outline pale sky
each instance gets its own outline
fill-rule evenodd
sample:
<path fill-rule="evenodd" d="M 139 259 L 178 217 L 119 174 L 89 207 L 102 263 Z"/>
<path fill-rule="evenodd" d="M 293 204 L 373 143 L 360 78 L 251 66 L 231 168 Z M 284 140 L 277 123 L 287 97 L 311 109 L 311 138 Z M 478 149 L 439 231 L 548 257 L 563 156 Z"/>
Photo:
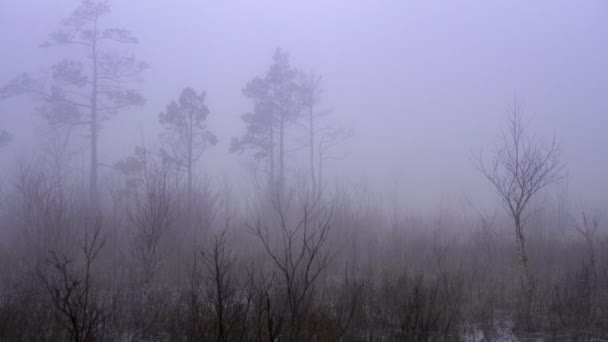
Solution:
<path fill-rule="evenodd" d="M 507 116 L 507 106 L 516 94 L 538 137 L 549 140 L 555 134 L 562 147 L 570 196 L 595 206 L 608 204 L 608 1 L 464 1 L 310 0 L 306 1 L 114 0 L 110 22 L 129 29 L 140 39 L 140 44 L 128 50 L 151 65 L 138 86 L 149 100 L 144 108 L 120 113 L 102 130 L 100 146 L 102 162 L 112 162 L 131 152 L 143 134 L 147 142 L 156 141 L 158 113 L 188 85 L 208 93 L 209 125 L 221 142 L 202 159 L 200 168 L 214 177 L 227 170 L 237 184 L 244 157 L 227 153 L 230 139 L 245 132 L 239 116 L 252 108 L 240 91 L 253 76 L 263 75 L 270 64 L 273 50 L 279 45 L 290 53 L 293 66 L 323 74 L 325 84 L 324 106 L 334 108 L 334 123 L 353 129 L 354 137 L 342 147 L 348 157 L 331 163 L 330 177 L 353 183 L 365 182 L 382 192 L 398 189 L 408 207 L 433 206 L 444 197 L 470 196 L 482 202 L 492 190 L 472 165 L 470 155 L 484 145 L 491 149 Z M 80 2 L 76 0 L 0 0 L 1 85 L 22 71 L 37 72 L 59 60 L 59 52 L 37 47 Z M 40 138 L 33 126 L 43 126 L 23 98 L 0 103 L 0 128 L 12 131 L 16 141 L 0 152 L 0 166 L 5 170 Z"/>

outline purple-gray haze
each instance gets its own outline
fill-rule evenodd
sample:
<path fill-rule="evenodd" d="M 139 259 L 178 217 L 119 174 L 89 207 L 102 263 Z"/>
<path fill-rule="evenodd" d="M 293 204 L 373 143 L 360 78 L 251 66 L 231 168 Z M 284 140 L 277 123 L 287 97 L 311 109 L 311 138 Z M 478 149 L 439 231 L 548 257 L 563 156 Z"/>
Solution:
<path fill-rule="evenodd" d="M 490 150 L 500 138 L 500 129 L 507 115 L 507 107 L 516 95 L 539 138 L 549 139 L 555 134 L 562 147 L 568 175 L 559 187 L 568 189 L 569 195 L 593 206 L 608 205 L 608 1 L 449 1 L 309 0 L 303 1 L 113 0 L 111 22 L 131 30 L 141 41 L 129 51 L 150 65 L 139 85 L 148 101 L 144 108 L 123 112 L 104 125 L 100 139 L 100 160 L 111 163 L 131 152 L 142 139 L 153 143 L 159 131 L 158 114 L 187 85 L 207 92 L 210 127 L 220 139 L 218 146 L 209 150 L 197 167 L 215 178 L 227 171 L 234 183 L 246 183 L 242 170 L 244 157 L 227 152 L 231 138 L 245 131 L 239 116 L 252 107 L 240 91 L 248 80 L 265 72 L 277 45 L 289 52 L 293 66 L 318 72 L 324 79 L 323 107 L 334 108 L 332 121 L 353 131 L 353 137 L 340 148 L 344 158 L 329 162 L 328 178 L 347 184 L 366 184 L 383 192 L 397 190 L 407 208 L 435 207 L 440 200 L 469 197 L 480 206 L 492 189 L 474 167 L 470 157 L 485 145 Z M 0 67 L 0 85 L 22 72 L 38 72 L 59 59 L 62 51 L 37 47 L 78 4 L 79 0 L 0 0 L 0 12 L 2 56 Z M 46 125 L 35 115 L 27 97 L 0 102 L 0 129 L 10 130 L 15 140 L 0 152 L 1 173 L 6 176 L 16 157 L 38 147 Z"/>

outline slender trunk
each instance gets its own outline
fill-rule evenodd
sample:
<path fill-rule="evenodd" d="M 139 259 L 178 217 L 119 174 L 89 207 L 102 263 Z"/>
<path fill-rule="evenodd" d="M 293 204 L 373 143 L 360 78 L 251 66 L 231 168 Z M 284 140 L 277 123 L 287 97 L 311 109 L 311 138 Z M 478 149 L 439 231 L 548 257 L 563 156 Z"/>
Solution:
<path fill-rule="evenodd" d="M 591 236 L 588 235 L 584 238 L 586 238 L 587 248 L 589 252 L 589 267 L 591 268 L 592 276 L 592 289 L 594 292 L 597 287 L 597 277 L 598 279 L 597 273 L 596 260 L 595 251 L 593 243 L 593 240 Z"/>
<path fill-rule="evenodd" d="M 520 221 L 516 219 L 516 233 L 518 249 L 518 255 L 521 269 L 522 287 L 526 294 L 527 295 L 531 295 L 532 289 L 532 283 L 528 267 L 528 259 L 526 250 L 525 245 L 525 237 L 523 232 L 523 228 Z"/>
<path fill-rule="evenodd" d="M 192 120 L 193 122 L 192 114 L 190 114 L 189 135 L 188 139 L 187 174 L 187 209 L 189 214 L 191 212 L 192 202 L 192 173 L 193 159 L 192 161 L 193 155 L 193 125 Z"/>
<path fill-rule="evenodd" d="M 92 57 L 93 71 L 92 82 L 91 105 L 90 132 L 91 137 L 90 174 L 89 186 L 90 206 L 92 209 L 96 209 L 98 204 L 97 173 L 98 169 L 97 150 L 98 137 L 97 116 L 97 106 L 98 84 L 97 55 L 97 44 L 96 40 L 97 34 L 97 22 L 95 22 L 95 28 L 93 33 L 92 46 Z"/>
<path fill-rule="evenodd" d="M 318 195 L 320 196 L 322 188 L 323 181 L 322 179 L 323 173 L 322 175 L 323 161 L 323 155 L 320 149 L 319 151 L 318 171 L 318 177 L 317 190 L 316 190 Z"/>
<path fill-rule="evenodd" d="M 187 209 L 190 213 L 192 206 L 192 162 L 193 161 L 189 160 L 187 166 Z"/>
<path fill-rule="evenodd" d="M 275 167 L 274 148 L 275 150 L 274 141 L 274 128 L 271 123 L 269 139 L 270 140 L 269 153 L 269 184 L 268 188 L 270 196 L 274 196 L 274 193 L 276 188 L 275 171 Z"/>
<path fill-rule="evenodd" d="M 216 250 L 214 251 L 215 255 L 215 276 L 217 291 L 217 306 L 218 332 L 218 341 L 226 341 L 224 322 L 224 305 L 223 279 L 223 271 L 220 267 L 219 253 L 216 246 L 215 246 Z"/>
<path fill-rule="evenodd" d="M 270 297 L 266 294 L 266 302 L 267 318 L 268 338 L 269 342 L 275 342 L 274 331 L 274 326 L 272 318 L 272 314 L 270 301 Z"/>
<path fill-rule="evenodd" d="M 281 197 L 282 198 L 284 190 L 284 147 L 285 125 L 285 114 L 281 113 L 279 133 L 279 140 L 280 138 L 279 145 L 279 183 L 278 190 Z"/>
<path fill-rule="evenodd" d="M 523 323 L 526 325 L 526 329 L 532 329 L 534 324 L 533 309 L 534 283 L 528 268 L 528 260 L 525 243 L 525 238 L 523 230 L 523 226 L 518 217 L 515 221 L 516 234 L 521 275 L 521 282 L 523 294 L 523 307 L 521 308 L 523 316 Z"/>
<path fill-rule="evenodd" d="M 310 137 L 309 141 L 310 149 L 310 168 L 312 185 L 313 193 L 312 192 L 313 198 L 316 198 L 317 193 L 316 174 L 314 162 L 314 151 L 315 147 L 314 142 L 314 125 L 313 108 L 312 103 L 309 110 L 309 129 L 310 129 L 309 133 Z"/>

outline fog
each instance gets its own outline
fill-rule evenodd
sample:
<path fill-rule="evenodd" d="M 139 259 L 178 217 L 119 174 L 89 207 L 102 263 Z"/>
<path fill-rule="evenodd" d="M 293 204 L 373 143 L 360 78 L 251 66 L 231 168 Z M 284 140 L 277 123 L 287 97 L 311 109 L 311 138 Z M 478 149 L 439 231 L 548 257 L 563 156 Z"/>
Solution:
<path fill-rule="evenodd" d="M 135 146 L 143 137 L 152 142 L 159 130 L 157 113 L 187 85 L 208 92 L 209 125 L 219 138 L 218 146 L 208 151 L 199 167 L 212 176 L 228 172 L 238 178 L 242 156 L 227 153 L 230 140 L 245 130 L 239 116 L 251 108 L 240 92 L 248 80 L 266 71 L 276 46 L 288 51 L 294 68 L 317 71 L 324 79 L 323 107 L 334 109 L 333 121 L 353 130 L 353 137 L 343 147 L 343 159 L 331 162 L 330 173 L 355 184 L 365 183 L 382 191 L 398 188 L 408 206 L 420 209 L 437 205 L 437 199 L 470 196 L 484 200 L 489 191 L 470 162 L 470 154 L 494 142 L 514 96 L 518 97 L 536 132 L 543 137 L 554 135 L 559 139 L 568 168 L 567 184 L 571 194 L 595 205 L 608 202 L 607 194 L 600 185 L 608 171 L 606 126 L 608 106 L 604 96 L 608 90 L 607 4 L 602 1 L 575 3 L 569 1 L 490 3 L 476 1 L 438 2 L 362 1 L 237 1 L 221 2 L 199 1 L 131 1 L 116 3 L 108 21 L 132 31 L 141 42 L 128 50 L 151 66 L 137 86 L 148 100 L 144 107 L 120 113 L 101 131 L 100 156 L 107 163 L 122 157 L 129 146 Z M 4 1 L 0 4 L 1 40 L 4 46 L 0 78 L 6 82 L 22 71 L 35 72 L 59 60 L 57 49 L 38 48 L 78 1 Z M 2 155 L 3 169 L 37 137 L 32 128 L 31 107 L 21 102 L 11 101 L 0 103 L 0 126 L 13 132 L 16 141 Z"/>
<path fill-rule="evenodd" d="M 215 340 L 358 341 L 510 340 L 520 333 L 567 338 L 608 338 L 608 294 L 606 210 L 608 206 L 608 1 L 548 1 L 236 0 L 231 1 L 187 0 L 0 0 L 0 179 L 0 261 L 0 300 L 0 341 L 22 339 L 90 341 L 131 340 Z M 116 82 L 101 91 L 126 88 L 134 92 L 110 94 L 103 100 L 120 108 L 98 122 L 98 155 L 93 159 L 87 109 L 80 120 L 55 125 L 44 118 L 44 107 L 63 101 L 43 93 L 63 80 L 54 66 L 66 58 L 89 62 L 88 45 L 63 46 L 65 37 L 51 36 L 79 6 L 108 3 L 112 11 L 101 16 L 100 26 L 128 29 L 138 41 L 118 30 L 99 38 L 114 40 L 102 49 L 114 56 L 135 57 L 137 72 L 112 75 L 111 62 L 100 59 L 101 78 Z M 204 94 L 201 125 L 200 159 L 186 160 L 170 132 L 172 106 L 187 87 Z M 63 300 L 84 312 L 82 326 L 70 325 L 61 314 L 61 298 L 53 297 L 54 273 L 87 279 L 74 290 L 99 304 L 100 317 L 89 317 L 88 308 Z M 213 290 L 202 284 L 201 317 L 182 316 L 180 300 L 160 302 L 169 293 L 196 296 L 194 279 L 229 279 Z M 285 56 L 294 72 L 294 104 L 272 92 L 272 72 L 277 56 Z M 438 318 L 426 327 L 405 331 L 402 307 L 392 309 L 391 297 L 411 301 L 421 290 L 423 304 L 410 311 Z M 316 130 L 311 158 L 307 115 L 305 74 L 321 76 L 319 95 L 314 102 Z M 292 238 L 318 274 L 313 279 L 292 260 Z M 272 115 L 270 126 L 247 126 L 246 113 Z M 41 314 L 40 326 L 25 328 L 4 317 L 28 317 Z M 87 271 L 62 269 L 59 254 L 82 263 Z M 105 294 L 124 297 L 124 310 L 108 309 Z M 97 100 L 75 92 L 79 108 L 97 108 Z M 94 273 L 88 253 L 97 247 L 102 250 Z M 52 108 L 46 114 L 70 116 L 73 107 Z M 24 283 L 35 284 L 27 295 L 10 290 Z M 221 307 L 246 325 L 224 321 Z M 75 77 L 77 67 L 65 65 L 63 78 Z M 252 326 L 265 320 L 269 328 L 254 335 Z M 197 262 L 206 267 L 220 265 L 216 274 L 196 269 Z M 588 289 L 575 288 L 574 278 L 588 279 Z M 136 317 L 121 326 L 107 317 Z M 47 303 L 46 311 L 31 306 L 31 299 Z M 211 327 L 212 335 L 194 329 L 203 323 Z M 18 83 L 23 72 L 32 77 L 31 83 Z M 84 85 L 94 84 L 86 65 Z M 247 291 L 247 311 L 238 301 Z M 248 142 L 246 133 L 252 133 L 262 141 Z M 221 290 L 228 291 L 228 304 L 221 301 Z M 266 310 L 259 305 L 249 304 L 268 299 Z M 139 161 L 136 172 L 124 167 Z M 51 38 L 58 46 L 42 47 Z M 332 310 L 319 304 L 327 298 Z M 261 138 L 264 127 L 272 133 Z M 89 285 L 89 272 L 97 279 Z"/>

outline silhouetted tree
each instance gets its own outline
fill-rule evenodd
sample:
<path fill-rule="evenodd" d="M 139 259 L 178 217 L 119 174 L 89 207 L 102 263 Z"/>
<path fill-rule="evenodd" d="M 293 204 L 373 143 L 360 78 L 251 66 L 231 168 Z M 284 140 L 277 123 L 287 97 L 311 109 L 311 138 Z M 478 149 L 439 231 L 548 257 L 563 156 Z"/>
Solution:
<path fill-rule="evenodd" d="M 159 121 L 164 126 L 163 139 L 169 147 L 167 154 L 180 168 L 184 168 L 187 173 L 187 192 L 188 206 L 190 207 L 192 200 L 192 181 L 194 164 L 201 158 L 208 146 L 213 146 L 217 144 L 217 138 L 207 127 L 205 123 L 209 111 L 205 103 L 206 94 L 202 92 L 198 95 L 195 90 L 190 87 L 183 89 L 177 102 L 173 101 L 167 106 L 166 111 L 159 114 Z"/>
<path fill-rule="evenodd" d="M 127 188 L 130 199 L 126 208 L 127 217 L 132 227 L 132 236 L 130 252 L 133 258 L 141 268 L 142 281 L 144 285 L 149 285 L 154 277 L 163 258 L 162 251 L 162 241 L 173 222 L 175 218 L 174 192 L 169 182 L 170 165 L 153 154 L 145 148 L 137 147 L 134 154 L 121 160 L 113 167 L 127 177 Z"/>
<path fill-rule="evenodd" d="M 328 246 L 328 238 L 332 228 L 331 221 L 333 213 L 333 207 L 326 207 L 320 206 L 317 200 L 304 204 L 303 213 L 294 223 L 289 222 L 288 208 L 280 201 L 273 201 L 273 208 L 279 222 L 278 227 L 273 227 L 263 223 L 261 219 L 251 228 L 254 235 L 258 238 L 267 254 L 272 261 L 279 278 L 280 287 L 286 301 L 285 306 L 290 328 L 286 332 L 289 341 L 296 341 L 303 340 L 302 336 L 305 322 L 309 320 L 314 310 L 314 294 L 320 276 L 328 267 L 336 252 L 331 251 Z M 276 237 L 272 237 L 270 231 L 277 228 L 279 231 Z"/>
<path fill-rule="evenodd" d="M 89 227 L 85 225 L 85 236 L 81 246 L 83 257 L 80 268 L 76 266 L 75 260 L 64 255 L 60 256 L 53 250 L 44 268 L 39 270 L 38 275 L 50 300 L 55 318 L 59 325 L 68 332 L 71 341 L 95 341 L 100 339 L 104 332 L 104 311 L 100 303 L 98 292 L 94 285 L 93 279 L 93 264 L 107 240 L 101 231 L 101 220 L 97 219 L 90 234 Z"/>
<path fill-rule="evenodd" d="M 200 256 L 206 275 L 208 301 L 212 304 L 215 317 L 213 327 L 216 332 L 217 341 L 229 341 L 238 320 L 242 320 L 246 315 L 246 311 L 240 306 L 238 295 L 238 285 L 234 277 L 234 265 L 236 261 L 236 257 L 231 250 L 226 247 L 225 230 L 211 240 L 209 247 L 209 252 L 202 251 Z"/>
<path fill-rule="evenodd" d="M 521 271 L 521 283 L 526 302 L 525 304 L 526 324 L 530 324 L 529 318 L 531 301 L 534 290 L 534 282 L 528 268 L 528 257 L 526 249 L 525 225 L 531 214 L 529 211 L 530 201 L 540 190 L 557 181 L 561 178 L 563 167 L 560 160 L 560 149 L 554 138 L 549 146 L 535 140 L 529 135 L 521 114 L 520 106 L 515 101 L 508 121 L 508 125 L 503 137 L 502 144 L 489 163 L 484 161 L 480 153 L 477 162 L 477 167 L 494 187 L 500 199 L 501 204 L 513 221 L 516 235 L 517 247 Z"/>
<path fill-rule="evenodd" d="M 315 167 L 315 146 L 316 124 L 316 119 L 319 114 L 317 108 L 322 90 L 321 85 L 322 77 L 312 72 L 302 76 L 301 84 L 302 88 L 302 99 L 307 118 L 308 132 L 309 156 L 309 162 L 313 197 L 316 197 L 316 193 L 318 193 L 317 180 L 317 171 Z"/>
<path fill-rule="evenodd" d="M 323 180 L 323 172 L 324 162 L 328 159 L 337 157 L 329 152 L 335 147 L 343 142 L 351 136 L 352 132 L 339 127 L 337 128 L 322 122 L 322 118 L 333 112 L 330 110 L 320 110 L 321 97 L 323 92 L 322 81 L 322 77 L 312 72 L 305 74 L 301 73 L 299 82 L 301 101 L 303 108 L 308 139 L 309 155 L 309 163 L 311 178 L 311 185 L 313 198 L 321 194 L 324 185 Z"/>
<path fill-rule="evenodd" d="M 89 127 L 90 151 L 90 168 L 89 191 L 91 206 L 95 208 L 98 194 L 97 183 L 99 163 L 97 153 L 100 124 L 119 110 L 134 106 L 142 106 L 146 100 L 138 91 L 127 88 L 125 84 L 134 81 L 147 66 L 130 55 L 116 53 L 115 44 L 135 44 L 139 41 L 127 29 L 102 26 L 102 19 L 110 13 L 110 6 L 108 1 L 83 0 L 79 7 L 74 10 L 72 14 L 62 21 L 60 29 L 51 34 L 49 39 L 42 47 L 62 46 L 71 49 L 75 47 L 82 48 L 83 59 L 66 58 L 52 66 L 50 83 L 35 79 L 26 73 L 21 74 L 0 90 L 1 98 L 21 94 L 31 94 L 43 102 L 37 111 L 52 125 L 85 125 Z"/>
<path fill-rule="evenodd" d="M 588 266 L 591 272 L 592 282 L 592 289 L 595 290 L 598 280 L 597 263 L 596 242 L 598 234 L 599 220 L 597 214 L 591 212 L 582 208 L 580 211 L 580 219 L 573 216 L 570 217 L 576 230 L 584 239 L 587 255 L 587 260 Z"/>
<path fill-rule="evenodd" d="M 233 151 L 254 150 L 256 159 L 268 159 L 268 169 L 271 188 L 275 188 L 280 195 L 283 191 L 285 182 L 285 150 L 287 131 L 288 126 L 302 113 L 302 104 L 297 70 L 290 65 L 288 54 L 277 48 L 274 54 L 272 64 L 264 77 L 257 77 L 248 82 L 243 90 L 243 94 L 254 102 L 254 111 L 241 116 L 243 120 L 247 125 L 247 131 L 241 139 L 233 139 L 231 149 Z M 275 149 L 279 151 L 275 159 Z M 275 167 L 278 171 L 278 178 L 275 173 Z"/>

